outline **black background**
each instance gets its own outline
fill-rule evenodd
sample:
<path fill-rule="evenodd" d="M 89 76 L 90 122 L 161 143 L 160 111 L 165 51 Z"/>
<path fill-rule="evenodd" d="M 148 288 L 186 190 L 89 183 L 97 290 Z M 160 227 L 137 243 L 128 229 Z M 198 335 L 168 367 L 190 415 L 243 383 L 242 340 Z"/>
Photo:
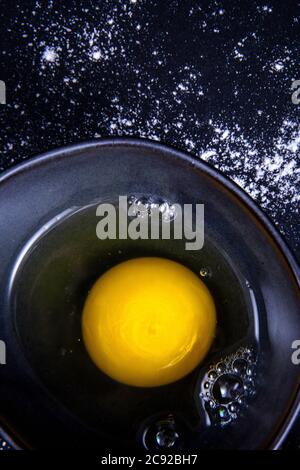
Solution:
<path fill-rule="evenodd" d="M 299 127 L 300 105 L 296 106 L 291 103 L 291 82 L 300 78 L 300 3 L 296 1 L 261 1 L 139 0 L 132 4 L 129 0 L 65 1 L 0 1 L 0 61 L 0 79 L 5 81 L 7 89 L 7 104 L 0 106 L 0 171 L 42 152 L 67 144 L 112 135 L 154 138 L 197 155 L 210 148 L 213 142 L 218 155 L 210 161 L 232 178 L 241 178 L 246 189 L 255 181 L 257 169 L 264 164 L 264 158 L 273 146 L 283 120 L 290 120 Z M 262 182 L 267 189 L 268 199 L 266 203 L 259 185 L 255 198 L 284 235 L 295 255 L 300 259 L 299 215 L 297 205 L 274 179 L 274 174 L 264 171 Z M 210 120 L 216 123 L 224 123 L 258 150 L 251 163 L 247 165 L 243 153 L 232 162 L 230 152 L 220 139 L 216 142 Z M 53 62 L 46 61 L 44 54 L 47 47 L 59 54 Z M 289 442 L 289 447 L 297 447 L 300 440 L 295 431 Z M 290 181 L 291 192 L 300 191 L 294 174 Z M 279 59 L 284 68 L 279 71 L 273 68 Z M 93 60 L 92 53 L 101 53 L 101 60 Z M 177 84 L 183 84 L 187 91 L 181 94 Z M 94 32 L 94 44 L 89 43 Z M 292 158 L 299 158 L 299 153 Z"/>

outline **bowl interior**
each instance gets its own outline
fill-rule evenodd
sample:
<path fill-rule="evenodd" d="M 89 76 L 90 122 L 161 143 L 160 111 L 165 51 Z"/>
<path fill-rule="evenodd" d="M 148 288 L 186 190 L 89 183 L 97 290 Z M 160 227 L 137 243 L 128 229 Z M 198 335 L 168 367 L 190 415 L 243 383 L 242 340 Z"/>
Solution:
<path fill-rule="evenodd" d="M 210 355 L 204 362 L 211 361 L 217 355 L 225 355 L 242 343 L 250 345 L 255 343 L 251 304 L 248 298 L 246 285 L 236 274 L 226 259 L 208 239 L 202 251 L 186 252 L 184 241 L 160 240 L 99 240 L 96 236 L 96 205 L 92 205 L 62 219 L 33 243 L 22 259 L 12 290 L 12 302 L 15 307 L 15 324 L 24 354 L 33 368 L 48 390 L 85 423 L 94 428 L 97 432 L 106 434 L 116 441 L 130 439 L 134 442 L 142 422 L 159 413 L 166 416 L 170 414 L 182 416 L 190 428 L 205 426 L 205 421 L 199 415 L 197 403 L 193 396 L 201 366 L 186 378 L 168 386 L 147 389 L 126 386 L 112 380 L 101 372 L 91 361 L 82 342 L 81 317 L 84 301 L 91 286 L 102 273 L 119 262 L 139 256 L 163 256 L 181 262 L 198 274 L 202 268 L 210 272 L 209 277 L 204 279 L 211 292 L 216 303 L 218 315 L 218 330 Z"/>
<path fill-rule="evenodd" d="M 299 294 L 294 276 L 282 253 L 261 221 L 232 189 L 206 166 L 179 153 L 161 146 L 137 142 L 116 141 L 90 144 L 63 151 L 34 163 L 31 167 L 0 184 L 0 220 L 6 221 L 2 228 L 3 249 L 1 271 L 4 281 L 2 288 L 2 315 L 0 319 L 11 353 L 11 360 L 5 369 L 4 379 L 5 385 L 1 398 L 6 419 L 16 432 L 26 435 L 30 445 L 47 446 L 50 430 L 57 432 L 57 436 L 72 445 L 90 446 L 101 438 L 102 446 L 142 446 L 144 428 L 150 428 L 158 419 L 172 419 L 180 429 L 180 445 L 184 448 L 258 448 L 268 445 L 284 420 L 297 393 L 298 381 L 297 368 L 291 363 L 291 344 L 299 335 Z M 218 318 L 218 331 L 210 353 L 194 372 L 176 383 L 152 389 L 141 389 L 118 384 L 100 372 L 89 358 L 81 338 L 81 312 L 88 290 L 99 276 L 110 267 L 124 260 L 139 256 L 161 256 L 179 261 L 198 274 L 203 267 L 211 274 L 204 279 L 216 302 Z M 175 203 L 205 203 L 205 242 L 202 251 L 187 251 L 183 240 L 113 240 L 99 241 L 96 236 L 96 206 L 103 201 L 115 202 L 120 195 L 154 197 Z M 245 358 L 252 354 L 250 373 L 244 371 L 240 377 L 244 390 L 242 399 L 229 419 L 222 419 L 209 404 L 221 376 L 226 376 L 227 384 L 238 375 L 234 361 Z M 22 397 L 18 396 L 11 385 L 12 380 L 23 389 Z M 210 380 L 208 374 L 213 369 L 217 376 Z M 36 408 L 39 404 L 41 414 L 36 417 Z M 30 431 L 26 428 L 29 418 L 32 425 Z M 227 411 L 230 403 L 221 402 Z"/>

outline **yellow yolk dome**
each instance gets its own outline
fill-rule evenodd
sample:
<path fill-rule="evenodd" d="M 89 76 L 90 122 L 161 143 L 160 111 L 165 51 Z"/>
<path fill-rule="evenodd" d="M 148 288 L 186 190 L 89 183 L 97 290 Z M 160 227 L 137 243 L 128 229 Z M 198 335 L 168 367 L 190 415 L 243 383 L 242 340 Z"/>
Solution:
<path fill-rule="evenodd" d="M 97 280 L 88 296 L 84 307 L 82 321 L 83 339 L 88 352 L 94 362 L 102 371 L 115 380 L 132 386 L 151 387 L 167 384 L 180 379 L 193 370 L 206 355 L 214 338 L 216 325 L 216 313 L 213 299 L 205 284 L 190 270 L 179 263 L 161 258 L 148 257 L 138 258 L 123 262 L 107 271 Z"/>

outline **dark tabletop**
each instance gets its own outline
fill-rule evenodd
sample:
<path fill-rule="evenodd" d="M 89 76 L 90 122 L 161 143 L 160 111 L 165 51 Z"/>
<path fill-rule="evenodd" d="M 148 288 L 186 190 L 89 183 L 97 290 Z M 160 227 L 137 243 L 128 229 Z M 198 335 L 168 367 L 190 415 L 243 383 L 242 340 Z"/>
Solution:
<path fill-rule="evenodd" d="M 6 83 L 6 104 L 0 104 L 0 172 L 33 156 L 53 148 L 90 139 L 111 136 L 134 136 L 158 140 L 189 152 L 209 162 L 235 181 L 258 202 L 282 233 L 296 256 L 300 260 L 299 203 L 300 104 L 292 103 L 292 82 L 300 78 L 300 1 L 275 1 L 125 0 L 76 0 L 2 1 L 0 7 L 0 79 Z M 299 430 L 292 433 L 287 445 L 294 448 L 299 445 Z"/>

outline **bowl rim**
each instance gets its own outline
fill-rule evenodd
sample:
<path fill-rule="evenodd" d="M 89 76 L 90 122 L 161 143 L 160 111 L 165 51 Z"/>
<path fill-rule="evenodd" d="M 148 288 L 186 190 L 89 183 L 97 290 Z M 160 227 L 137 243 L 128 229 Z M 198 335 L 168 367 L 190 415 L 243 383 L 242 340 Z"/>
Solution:
<path fill-rule="evenodd" d="M 35 166 L 44 164 L 53 159 L 58 158 L 64 158 L 74 153 L 78 153 L 83 150 L 100 148 L 105 147 L 141 147 L 171 154 L 180 161 L 184 161 L 214 179 L 222 186 L 238 198 L 264 227 L 287 262 L 298 286 L 300 289 L 300 268 L 288 244 L 271 219 L 251 196 L 234 181 L 228 177 L 222 172 L 211 164 L 203 160 L 199 157 L 171 145 L 154 140 L 137 137 L 103 137 L 105 138 L 94 139 L 59 147 L 42 153 L 9 168 L 0 173 L 0 185 L 23 172 L 31 170 Z M 284 441 L 300 413 L 300 378 L 298 388 L 297 394 L 284 421 L 273 440 L 267 447 L 273 450 L 278 450 Z M 20 449 L 13 437 L 9 436 L 9 431 L 5 431 L 0 422 L 0 433 L 6 441 L 16 449 Z"/>

